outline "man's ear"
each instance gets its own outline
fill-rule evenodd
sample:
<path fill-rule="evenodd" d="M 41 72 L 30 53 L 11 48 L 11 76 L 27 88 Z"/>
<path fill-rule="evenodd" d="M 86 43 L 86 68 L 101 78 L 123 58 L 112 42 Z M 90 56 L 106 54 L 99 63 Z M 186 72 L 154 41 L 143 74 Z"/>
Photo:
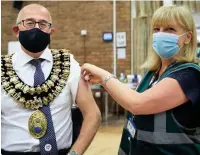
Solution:
<path fill-rule="evenodd" d="M 14 27 L 13 25 L 13 30 L 17 38 L 19 37 L 19 28 L 16 24 Z"/>
<path fill-rule="evenodd" d="M 51 36 L 55 31 L 55 28 L 51 28 L 50 33 Z"/>
<path fill-rule="evenodd" d="M 188 31 L 190 32 L 187 32 L 185 42 L 183 43 L 188 44 L 189 44 L 192 39 L 193 33 L 192 35 L 192 31 Z"/>

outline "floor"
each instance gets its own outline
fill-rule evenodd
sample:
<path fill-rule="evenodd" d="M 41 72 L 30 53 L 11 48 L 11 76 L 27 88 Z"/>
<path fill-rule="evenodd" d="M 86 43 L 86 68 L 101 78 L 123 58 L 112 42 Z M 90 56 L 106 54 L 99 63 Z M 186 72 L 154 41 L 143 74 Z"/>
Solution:
<path fill-rule="evenodd" d="M 122 117 L 119 119 L 115 117 L 111 117 L 106 123 L 104 121 L 100 127 L 93 141 L 87 150 L 84 154 L 85 155 L 117 155 L 120 142 L 121 138 L 122 131 L 124 123 L 124 118 Z"/>

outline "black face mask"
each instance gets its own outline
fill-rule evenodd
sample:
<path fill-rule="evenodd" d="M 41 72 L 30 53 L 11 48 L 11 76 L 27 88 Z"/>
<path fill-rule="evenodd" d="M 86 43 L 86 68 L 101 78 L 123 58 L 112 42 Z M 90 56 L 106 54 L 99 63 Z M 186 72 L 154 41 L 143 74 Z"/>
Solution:
<path fill-rule="evenodd" d="M 19 40 L 22 46 L 27 50 L 33 53 L 37 53 L 43 51 L 47 46 L 50 42 L 50 34 L 46 33 L 42 31 L 38 28 L 32 28 L 34 29 L 24 31 L 20 31 L 19 36 Z"/>

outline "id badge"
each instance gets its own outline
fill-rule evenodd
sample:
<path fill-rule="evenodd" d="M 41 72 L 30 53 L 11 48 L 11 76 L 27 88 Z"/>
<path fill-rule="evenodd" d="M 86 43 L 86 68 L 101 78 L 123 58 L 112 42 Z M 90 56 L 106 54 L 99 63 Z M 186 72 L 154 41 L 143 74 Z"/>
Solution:
<path fill-rule="evenodd" d="M 129 119 L 127 124 L 127 128 L 129 132 L 132 137 L 133 138 L 134 138 L 136 130 L 136 127 L 132 119 Z"/>

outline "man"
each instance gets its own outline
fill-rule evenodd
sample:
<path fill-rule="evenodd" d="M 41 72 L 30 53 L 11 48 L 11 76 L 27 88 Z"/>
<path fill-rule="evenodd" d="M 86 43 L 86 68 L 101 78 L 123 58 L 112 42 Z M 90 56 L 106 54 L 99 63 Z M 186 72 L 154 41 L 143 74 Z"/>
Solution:
<path fill-rule="evenodd" d="M 1 114 L 2 126 L 1 130 L 2 140 L 1 139 L 2 154 L 6 155 L 10 154 L 15 155 L 41 155 L 67 155 L 82 155 L 90 144 L 98 128 L 101 121 L 100 112 L 93 98 L 89 86 L 80 77 L 80 68 L 78 63 L 74 60 L 73 56 L 69 54 L 67 50 L 51 50 L 47 47 L 50 42 L 50 37 L 54 32 L 51 16 L 48 10 L 43 6 L 36 4 L 31 4 L 24 7 L 18 14 L 17 23 L 13 28 L 14 31 L 21 44 L 21 50 L 16 52 L 12 55 L 2 56 L 1 62 L 2 70 L 2 91 L 1 106 L 2 110 Z M 72 129 L 71 110 L 72 104 L 77 104 L 81 111 L 84 119 L 79 136 L 72 147 Z"/>

